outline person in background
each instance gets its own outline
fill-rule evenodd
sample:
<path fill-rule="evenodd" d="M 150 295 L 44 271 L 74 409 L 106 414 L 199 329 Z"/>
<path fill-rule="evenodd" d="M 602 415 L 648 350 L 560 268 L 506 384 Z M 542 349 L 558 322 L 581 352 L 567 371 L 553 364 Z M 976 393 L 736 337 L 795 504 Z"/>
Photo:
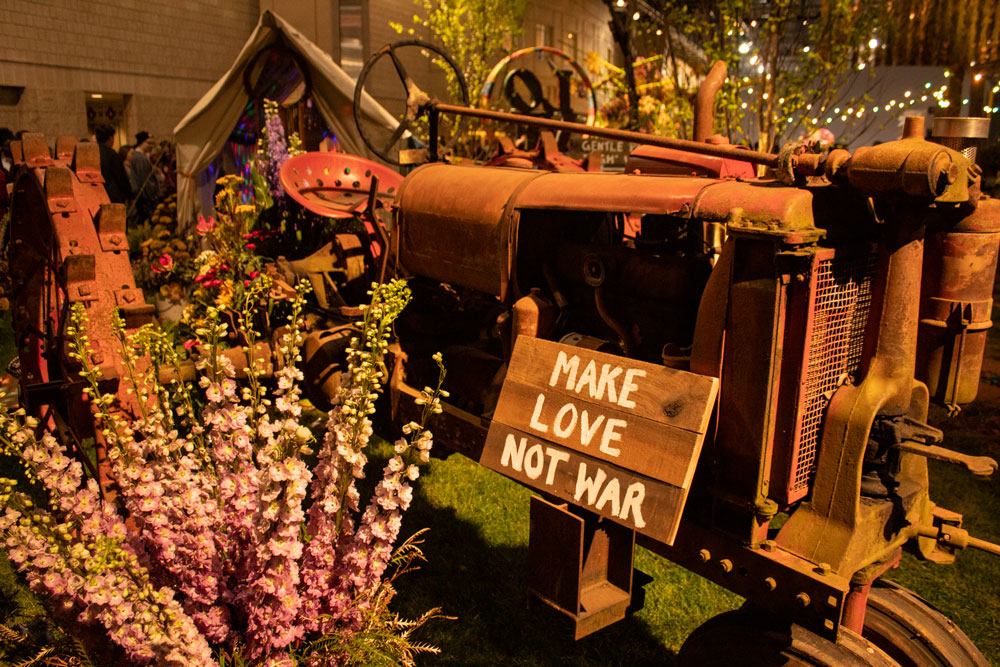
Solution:
<path fill-rule="evenodd" d="M 118 150 L 119 155 L 122 159 L 127 173 L 130 173 L 131 167 L 131 157 L 134 147 L 130 145 L 124 144 Z"/>
<path fill-rule="evenodd" d="M 115 131 L 110 125 L 103 124 L 96 126 L 94 136 L 99 147 L 100 157 L 100 163 L 105 189 L 111 202 L 125 204 L 132 198 L 132 189 L 121 157 L 113 147 Z"/>
<path fill-rule="evenodd" d="M 9 199 L 7 191 L 7 185 L 12 183 L 13 169 L 13 162 L 9 145 L 10 141 L 14 139 L 14 134 L 8 127 L 0 128 L 0 217 L 1 219 L 9 208 Z"/>
<path fill-rule="evenodd" d="M 134 207 L 136 220 L 141 222 L 147 220 L 155 207 L 158 187 L 149 155 L 153 146 L 149 133 L 145 131 L 141 131 L 135 135 L 135 147 L 131 154 L 130 176 L 132 188 L 135 193 L 136 199 Z"/>

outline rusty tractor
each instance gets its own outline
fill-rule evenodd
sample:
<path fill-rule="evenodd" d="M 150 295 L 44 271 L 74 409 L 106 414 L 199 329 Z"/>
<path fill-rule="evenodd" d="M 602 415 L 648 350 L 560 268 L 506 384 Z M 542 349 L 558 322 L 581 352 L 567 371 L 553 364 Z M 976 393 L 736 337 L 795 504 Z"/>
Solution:
<path fill-rule="evenodd" d="M 983 655 L 952 622 L 911 592 L 883 579 L 906 548 L 933 562 L 950 563 L 964 547 L 1000 553 L 1000 546 L 969 536 L 960 514 L 935 505 L 929 494 L 927 458 L 951 461 L 980 476 L 994 472 L 997 463 L 944 448 L 942 431 L 927 423 L 932 399 L 955 408 L 975 398 L 990 314 L 1000 235 L 1000 203 L 979 194 L 979 168 L 960 149 L 924 140 L 921 124 L 911 121 L 902 139 L 873 147 L 814 155 L 793 144 L 774 154 L 740 149 L 712 136 L 712 100 L 726 72 L 714 67 L 699 94 L 695 138 L 689 141 L 436 102 L 396 66 L 408 92 L 407 121 L 389 140 L 396 142 L 427 113 L 428 145 L 406 151 L 406 159 L 427 159 L 403 179 L 372 166 L 305 155 L 282 176 L 301 204 L 331 216 L 359 215 L 367 224 L 354 238 L 336 238 L 313 257 L 276 266 L 277 273 L 308 278 L 322 289 L 327 310 L 349 319 L 355 311 L 344 284 L 387 275 L 409 276 L 415 299 L 398 323 L 391 386 L 393 416 L 405 423 L 416 410 L 417 388 L 431 383 L 430 353 L 443 348 L 452 398 L 432 424 L 438 442 L 538 491 L 531 502 L 528 587 L 533 596 L 570 619 L 579 638 L 624 618 L 634 594 L 632 556 L 637 543 L 746 598 L 744 608 L 715 617 L 692 634 L 680 652 L 681 663 L 699 665 L 741 660 L 755 664 L 986 665 Z M 153 318 L 128 269 L 122 208 L 106 203 L 95 146 L 59 139 L 53 153 L 39 135 L 13 147 L 18 169 L 8 247 L 22 402 L 69 441 L 96 438 L 99 474 L 103 449 L 62 340 L 69 303 L 84 302 L 96 326 L 90 340 L 109 384 L 121 373 L 105 330 L 116 309 L 132 327 Z M 439 162 L 438 119 L 446 115 L 528 125 L 540 129 L 639 143 L 624 174 L 595 172 L 595 160 L 562 156 L 549 136 L 534 151 L 503 145 L 494 167 Z M 314 332 L 304 351 L 308 384 L 318 403 L 335 392 L 345 329 Z M 756 165 L 772 173 L 757 179 Z"/>
<path fill-rule="evenodd" d="M 1000 233 L 1000 203 L 979 194 L 979 169 L 965 153 L 924 139 L 922 119 L 909 119 L 903 138 L 877 146 L 815 154 L 791 144 L 775 155 L 737 148 L 712 135 L 713 97 L 726 72 L 717 64 L 698 97 L 695 139 L 686 141 L 435 102 L 400 71 L 408 92 L 408 110 L 429 114 L 428 162 L 409 173 L 396 194 L 390 271 L 410 277 L 415 302 L 400 319 L 392 389 L 397 418 L 410 419 L 417 390 L 432 380 L 429 352 L 443 347 L 452 399 L 433 425 L 438 442 L 532 488 L 528 588 L 533 596 L 570 618 L 579 638 L 624 617 L 633 591 L 632 558 L 636 543 L 746 598 L 746 606 L 711 620 L 690 636 L 679 655 L 685 665 L 788 661 L 798 664 L 985 665 L 984 657 L 954 624 L 911 592 L 883 579 L 906 548 L 933 562 L 950 563 L 967 546 L 1000 555 L 1000 546 L 969 536 L 959 514 L 934 504 L 929 494 L 927 458 L 950 461 L 979 476 L 995 472 L 996 461 L 943 448 L 943 432 L 927 423 L 931 399 L 955 408 L 975 398 L 990 315 Z M 438 115 L 479 118 L 638 143 L 625 174 L 593 173 L 581 164 L 532 170 L 438 162 Z M 772 175 L 756 179 L 755 164 Z"/>

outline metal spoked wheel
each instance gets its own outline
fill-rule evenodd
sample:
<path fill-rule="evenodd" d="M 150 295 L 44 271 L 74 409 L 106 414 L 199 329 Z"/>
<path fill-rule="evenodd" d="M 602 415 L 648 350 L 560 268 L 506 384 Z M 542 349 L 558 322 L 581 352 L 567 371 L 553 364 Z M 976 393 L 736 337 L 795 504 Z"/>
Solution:
<path fill-rule="evenodd" d="M 429 143 L 429 137 L 420 137 L 418 129 L 420 116 L 431 99 L 415 82 L 408 73 L 397 51 L 408 48 L 416 48 L 431 53 L 445 63 L 457 82 L 461 96 L 461 104 L 469 106 L 468 88 L 461 70 L 451 56 L 437 46 L 421 40 L 404 40 L 385 45 L 368 59 L 358 76 L 354 94 L 353 111 L 356 128 L 367 147 L 382 160 L 396 166 L 402 166 L 401 160 L 393 156 L 393 150 L 408 133 L 415 135 L 418 140 L 425 144 Z M 362 103 L 365 85 L 375 65 L 386 56 L 390 59 L 403 86 L 406 97 L 406 112 L 396 128 L 387 140 L 377 140 L 363 122 Z M 460 123 L 456 122 L 450 133 L 450 138 L 453 142 L 460 133 Z"/>
<path fill-rule="evenodd" d="M 781 621 L 768 612 L 746 605 L 743 608 L 718 615 L 701 625 L 687 638 L 678 655 L 677 663 L 683 667 L 767 667 L 775 665 L 819 667 L 887 667 L 898 665 L 878 647 L 852 631 L 842 627 L 839 640 L 835 643 L 799 626 Z"/>
<path fill-rule="evenodd" d="M 152 319 L 154 308 L 146 304 L 141 291 L 136 288 L 128 256 L 124 205 L 109 203 L 104 188 L 97 145 L 60 137 L 54 157 L 43 135 L 27 133 L 24 138 L 23 164 L 18 165 L 18 176 L 12 194 L 9 251 L 12 322 L 20 367 L 20 401 L 39 420 L 41 428 L 58 433 L 67 447 L 76 449 L 92 474 L 97 476 L 105 493 L 110 492 L 110 478 L 106 467 L 102 440 L 94 425 L 90 404 L 67 352 L 65 332 L 72 304 L 81 304 L 87 314 L 92 364 L 101 368 L 103 377 L 110 381 L 121 376 L 112 327 L 115 312 L 132 328 Z M 135 397 L 126 396 L 124 383 L 117 383 L 123 409 L 130 407 Z M 79 448 L 92 439 L 97 467 Z"/>
<path fill-rule="evenodd" d="M 953 622 L 912 591 L 890 581 L 879 580 L 873 586 L 869 595 L 863 632 L 864 637 L 877 646 L 904 667 L 981 667 L 987 667 L 990 663 L 962 630 Z"/>

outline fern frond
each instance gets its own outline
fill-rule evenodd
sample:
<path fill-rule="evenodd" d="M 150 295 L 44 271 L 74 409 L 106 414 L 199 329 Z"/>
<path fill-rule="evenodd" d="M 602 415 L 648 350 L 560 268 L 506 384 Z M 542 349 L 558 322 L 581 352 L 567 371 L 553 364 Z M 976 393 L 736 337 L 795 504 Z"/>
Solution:
<path fill-rule="evenodd" d="M 19 632 L 11 628 L 4 624 L 0 623 L 0 642 L 7 643 L 19 643 L 24 641 L 27 639 L 27 635 L 21 632 Z"/>
<path fill-rule="evenodd" d="M 13 665 L 12 667 L 31 667 L 40 663 L 42 659 L 53 651 L 52 647 L 45 647 L 38 652 L 34 657 L 26 659 Z"/>
<path fill-rule="evenodd" d="M 419 654 L 426 654 L 441 655 L 441 648 L 434 645 L 422 642 L 409 643 L 409 650 L 414 653 Z"/>

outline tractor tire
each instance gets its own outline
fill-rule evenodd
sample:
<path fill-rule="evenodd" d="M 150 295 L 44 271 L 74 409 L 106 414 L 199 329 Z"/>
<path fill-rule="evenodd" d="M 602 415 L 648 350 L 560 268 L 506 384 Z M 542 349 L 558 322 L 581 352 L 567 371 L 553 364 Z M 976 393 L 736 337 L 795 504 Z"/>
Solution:
<path fill-rule="evenodd" d="M 915 593 L 891 581 L 879 580 L 873 585 L 868 599 L 863 636 L 904 667 L 987 667 L 990 663 L 962 630 L 953 622 Z"/>
<path fill-rule="evenodd" d="M 741 609 L 723 613 L 705 622 L 689 636 L 679 651 L 677 664 L 682 667 L 768 667 L 776 665 L 811 667 L 894 667 L 898 664 L 877 647 L 852 631 L 842 628 L 836 644 L 802 627 L 777 618 L 768 612 L 745 604 Z"/>

